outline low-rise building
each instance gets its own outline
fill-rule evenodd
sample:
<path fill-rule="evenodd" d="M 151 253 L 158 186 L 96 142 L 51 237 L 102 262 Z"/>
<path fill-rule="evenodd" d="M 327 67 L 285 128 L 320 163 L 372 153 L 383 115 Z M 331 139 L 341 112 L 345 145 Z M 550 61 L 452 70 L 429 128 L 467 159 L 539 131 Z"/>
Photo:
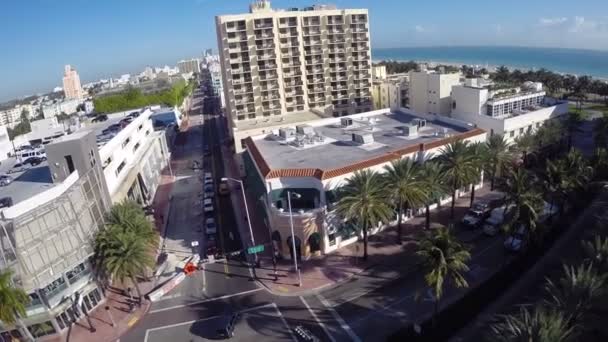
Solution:
<path fill-rule="evenodd" d="M 513 141 L 516 137 L 526 132 L 535 130 L 548 120 L 562 116 L 568 112 L 568 106 L 566 102 L 562 102 L 547 97 L 541 83 L 535 82 L 526 82 L 520 87 L 498 87 L 490 82 L 480 79 L 467 79 L 464 85 L 454 86 L 451 94 L 452 104 L 451 117 L 472 123 L 488 131 L 490 135 L 497 134 L 505 136 L 509 141 Z"/>
<path fill-rule="evenodd" d="M 26 112 L 29 119 L 35 114 L 33 107 L 29 104 L 23 104 L 21 105 L 17 105 L 13 107 L 0 110 L 0 125 L 6 125 L 10 127 L 13 127 L 21 122 L 22 113 Z"/>
<path fill-rule="evenodd" d="M 183 60 L 179 61 L 177 64 L 178 69 L 181 74 L 194 73 L 200 73 L 201 69 L 201 60 L 197 58 L 191 58 L 193 59 Z"/>
<path fill-rule="evenodd" d="M 329 118 L 297 124 L 284 123 L 280 128 L 245 139 L 246 151 L 243 155 L 246 175 L 247 192 L 257 199 L 255 211 L 264 215 L 264 219 L 268 223 L 274 246 L 283 255 L 293 254 L 288 201 L 288 193 L 291 201 L 296 248 L 296 254 L 305 258 L 316 253 L 329 253 L 358 239 L 358 232 L 353 222 L 347 222 L 336 213 L 335 206 L 340 187 L 357 171 L 368 170 L 384 172 L 384 167 L 393 161 L 403 158 L 411 158 L 421 163 L 441 153 L 441 148 L 458 139 L 474 142 L 486 141 L 486 131 L 447 117 L 417 116 L 403 112 L 391 111 L 385 109 L 339 118 Z M 383 227 L 374 225 L 371 234 L 379 231 Z M 450 201 L 447 197 L 441 201 Z"/>
<path fill-rule="evenodd" d="M 450 96 L 452 91 L 452 87 L 461 83 L 461 75 L 458 73 L 444 73 L 437 71 L 424 70 L 420 71 L 410 71 L 409 76 L 409 107 L 416 113 L 440 115 L 444 115 L 449 116 L 451 110 L 452 102 Z"/>
<path fill-rule="evenodd" d="M 83 101 L 79 99 L 68 99 L 70 100 L 56 101 L 46 104 L 42 105 L 42 113 L 45 118 L 49 118 L 54 117 L 63 113 L 66 114 L 72 114 L 77 112 L 79 106 Z"/>
<path fill-rule="evenodd" d="M 394 74 L 387 77 L 387 78 L 375 80 L 372 84 L 372 97 L 374 105 L 374 109 L 390 108 L 392 110 L 397 110 L 400 108 L 404 108 L 408 107 L 409 78 L 407 74 Z"/>

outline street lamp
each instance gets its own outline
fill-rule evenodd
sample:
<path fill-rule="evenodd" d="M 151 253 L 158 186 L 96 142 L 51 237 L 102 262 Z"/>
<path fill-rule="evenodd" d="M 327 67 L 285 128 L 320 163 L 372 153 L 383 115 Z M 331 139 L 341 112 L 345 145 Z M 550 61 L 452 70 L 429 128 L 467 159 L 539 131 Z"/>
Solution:
<path fill-rule="evenodd" d="M 287 190 L 288 205 L 290 221 L 291 234 L 292 242 L 293 253 L 292 254 L 294 261 L 294 265 L 297 272 L 299 281 L 298 286 L 301 287 L 302 285 L 302 281 L 300 269 L 298 268 L 297 261 L 297 257 L 295 241 L 295 237 L 293 223 L 293 214 L 291 204 L 291 196 L 292 196 L 297 199 L 303 197 L 299 194 L 294 192 L 288 191 Z"/>
<path fill-rule="evenodd" d="M 253 233 L 252 229 L 251 220 L 249 214 L 246 196 L 243 183 L 241 180 L 236 179 L 227 177 L 224 177 L 220 179 L 223 182 L 232 181 L 237 182 L 240 186 L 242 193 L 244 203 L 246 212 L 246 216 L 247 218 L 251 241 L 252 247 L 255 246 L 255 242 Z M 256 255 L 256 261 L 257 259 L 257 253 Z"/>

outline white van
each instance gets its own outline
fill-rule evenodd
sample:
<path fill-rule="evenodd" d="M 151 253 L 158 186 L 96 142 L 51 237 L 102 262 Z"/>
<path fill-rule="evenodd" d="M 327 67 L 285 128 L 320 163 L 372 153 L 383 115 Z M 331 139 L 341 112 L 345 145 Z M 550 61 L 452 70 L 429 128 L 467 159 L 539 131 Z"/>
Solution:
<path fill-rule="evenodd" d="M 17 157 L 21 159 L 22 160 L 24 160 L 31 157 L 37 157 L 45 159 L 47 159 L 46 153 L 45 150 L 24 150 L 17 152 Z"/>

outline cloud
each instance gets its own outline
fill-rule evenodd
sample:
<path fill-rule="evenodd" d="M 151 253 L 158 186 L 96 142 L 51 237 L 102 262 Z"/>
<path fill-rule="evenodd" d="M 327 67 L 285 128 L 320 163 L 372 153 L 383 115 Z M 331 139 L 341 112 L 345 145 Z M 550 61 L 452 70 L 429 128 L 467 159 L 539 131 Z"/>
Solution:
<path fill-rule="evenodd" d="M 556 26 L 561 25 L 567 22 L 569 18 L 563 17 L 557 17 L 553 18 L 540 18 L 539 21 L 539 26 L 545 26 L 543 27 L 552 26 Z"/>
<path fill-rule="evenodd" d="M 427 31 L 424 27 L 420 25 L 416 25 L 414 28 L 415 31 L 419 33 L 427 32 Z"/>

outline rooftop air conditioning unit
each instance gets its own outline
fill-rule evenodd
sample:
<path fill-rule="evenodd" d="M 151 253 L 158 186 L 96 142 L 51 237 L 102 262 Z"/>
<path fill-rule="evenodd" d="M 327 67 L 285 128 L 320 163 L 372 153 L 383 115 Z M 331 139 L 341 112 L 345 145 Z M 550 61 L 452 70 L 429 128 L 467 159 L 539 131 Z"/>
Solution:
<path fill-rule="evenodd" d="M 416 125 L 419 129 L 420 128 L 426 127 L 426 120 L 424 119 L 416 118 L 412 120 L 412 124 Z"/>
<path fill-rule="evenodd" d="M 401 126 L 400 128 L 402 135 L 406 136 L 407 137 L 414 137 L 418 136 L 418 125 L 412 124 L 407 124 L 409 125 Z"/>
<path fill-rule="evenodd" d="M 296 134 L 296 130 L 293 128 L 280 128 L 279 131 L 279 136 L 283 139 L 287 140 L 291 140 L 295 138 Z"/>
<path fill-rule="evenodd" d="M 314 135 L 314 130 L 312 126 L 308 125 L 297 125 L 296 127 L 296 131 L 298 134 L 307 135 Z"/>
<path fill-rule="evenodd" d="M 353 121 L 352 118 L 341 118 L 340 121 L 342 127 L 349 127 L 353 125 Z"/>
<path fill-rule="evenodd" d="M 356 143 L 362 144 L 366 144 L 373 143 L 374 141 L 373 135 L 370 133 L 366 133 L 360 132 L 358 133 L 352 133 L 352 141 Z"/>

